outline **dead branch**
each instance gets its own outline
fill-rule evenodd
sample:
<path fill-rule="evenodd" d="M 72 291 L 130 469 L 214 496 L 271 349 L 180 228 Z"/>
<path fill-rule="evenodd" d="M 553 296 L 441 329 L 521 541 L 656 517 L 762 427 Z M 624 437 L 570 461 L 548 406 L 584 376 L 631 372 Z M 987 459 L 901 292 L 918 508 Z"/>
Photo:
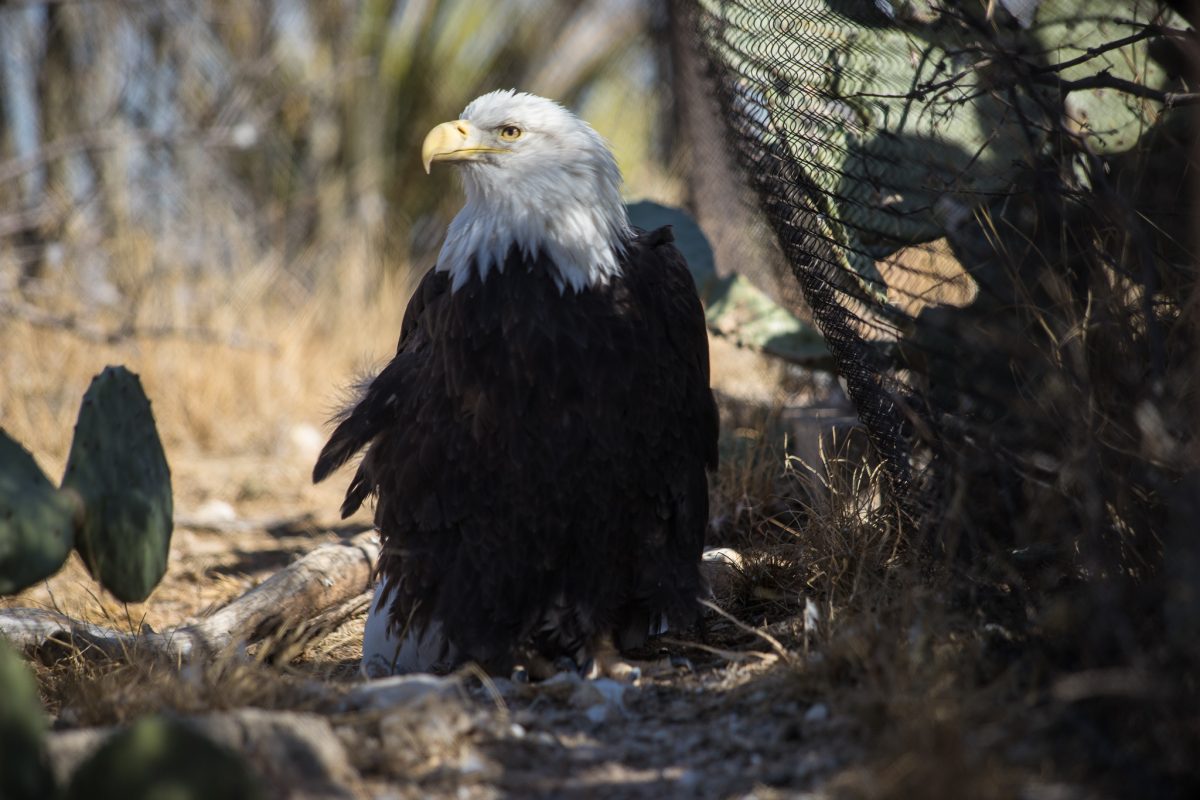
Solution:
<path fill-rule="evenodd" d="M 1125 47 L 1147 39 L 1156 38 L 1171 38 L 1187 42 L 1195 41 L 1194 33 L 1188 31 L 1155 25 L 1147 25 L 1135 33 L 1125 37 L 1107 42 L 1102 45 L 1086 48 L 1083 54 L 1077 57 L 1064 61 L 1037 67 L 1034 71 L 1038 73 L 1061 72 L 1072 67 L 1085 63 L 1105 53 Z"/>
<path fill-rule="evenodd" d="M 344 544 L 330 544 L 319 547 L 197 624 L 186 627 L 214 649 L 222 650 L 238 642 L 260 640 L 288 624 L 311 619 L 323 611 L 369 590 L 373 567 L 381 548 L 374 533 L 365 533 Z"/>
<path fill-rule="evenodd" d="M 140 647 L 165 653 L 175 653 L 180 647 L 179 643 L 158 633 L 129 633 L 75 619 L 55 611 L 31 608 L 0 609 L 0 632 L 13 646 L 26 651 L 44 651 L 73 650 L 85 655 L 95 655 L 115 659 L 124 657 Z"/>
<path fill-rule="evenodd" d="M 262 643 L 255 656 L 260 660 L 281 663 L 286 663 L 297 657 L 308 648 L 329 636 L 350 619 L 367 611 L 374 593 L 368 590 L 323 611 L 311 619 L 302 619 L 276 629 L 269 635 L 262 637 Z"/>
<path fill-rule="evenodd" d="M 336 625 L 361 609 L 362 595 L 369 591 L 373 566 L 381 548 L 374 533 L 365 533 L 345 543 L 326 544 L 319 547 L 206 618 L 162 632 L 124 632 L 75 619 L 54 611 L 26 608 L 0 610 L 0 632 L 17 648 L 27 651 L 53 651 L 67 645 L 82 653 L 121 659 L 133 651 L 152 652 L 174 661 L 183 662 L 224 651 L 240 644 L 258 641 L 292 627 L 303 630 L 302 642 L 310 645 L 332 632 Z"/>
<path fill-rule="evenodd" d="M 724 618 L 740 630 L 761 639 L 769 645 L 780 660 L 785 663 L 792 663 L 792 657 L 777 639 L 762 629 L 747 625 L 711 601 L 700 599 L 700 604 Z"/>
<path fill-rule="evenodd" d="M 1138 97 L 1162 103 L 1167 109 L 1200 103 L 1200 93 L 1188 92 L 1173 92 L 1158 90 L 1140 83 L 1115 76 L 1104 70 L 1097 74 L 1073 80 L 1065 80 L 1054 74 L 1040 74 L 1032 76 L 1033 80 L 1038 83 L 1057 87 L 1063 95 L 1076 91 L 1091 89 L 1108 88 Z"/>

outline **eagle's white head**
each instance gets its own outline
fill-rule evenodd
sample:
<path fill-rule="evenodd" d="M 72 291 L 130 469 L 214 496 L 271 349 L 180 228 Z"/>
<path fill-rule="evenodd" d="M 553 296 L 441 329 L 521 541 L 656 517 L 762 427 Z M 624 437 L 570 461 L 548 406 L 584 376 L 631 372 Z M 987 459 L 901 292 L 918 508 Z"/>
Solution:
<path fill-rule="evenodd" d="M 434 162 L 458 163 L 466 191 L 466 204 L 450 224 L 436 269 L 451 273 L 455 291 L 467 281 L 473 264 L 484 279 L 492 268 L 503 269 L 506 254 L 514 244 L 531 257 L 544 253 L 557 268 L 556 282 L 561 291 L 603 284 L 620 271 L 620 257 L 631 234 L 627 213 L 620 196 L 621 174 L 605 141 L 587 124 L 559 104 L 535 95 L 507 90 L 485 94 L 468 104 L 461 119 L 436 126 L 425 138 L 421 154 L 427 173 Z"/>

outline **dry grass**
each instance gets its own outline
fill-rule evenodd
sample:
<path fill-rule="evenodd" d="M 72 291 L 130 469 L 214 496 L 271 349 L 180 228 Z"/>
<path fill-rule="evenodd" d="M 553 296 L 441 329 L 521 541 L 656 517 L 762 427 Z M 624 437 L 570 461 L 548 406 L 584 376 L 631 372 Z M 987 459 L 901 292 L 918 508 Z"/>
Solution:
<path fill-rule="evenodd" d="M 309 466 L 297 460 L 311 455 L 312 436 L 345 398 L 344 389 L 353 378 L 391 355 L 411 286 L 410 272 L 398 265 L 383 270 L 364 242 L 352 240 L 326 250 L 338 254 L 321 263 L 315 287 L 305 287 L 276 259 L 251 263 L 229 277 L 217 274 L 193 281 L 157 265 L 164 251 L 123 245 L 124 264 L 119 288 L 134 300 L 120 308 L 86 308 L 73 304 L 74 286 L 51 279 L 40 282 L 38 293 L 52 299 L 37 306 L 66 323 L 33 324 L 15 317 L 0 321 L 0 370 L 6 389 L 0 397 L 0 419 L 5 429 L 32 452 L 49 475 L 61 475 L 82 394 L 93 376 L 109 363 L 122 363 L 139 374 L 152 403 L 160 433 L 187 505 L 191 469 L 207 470 L 206 460 L 269 459 L 296 468 L 261 476 L 265 483 L 300 478 Z M 112 331 L 115 342 L 98 342 L 74 329 Z M 252 500 L 256 487 L 247 484 L 240 493 Z"/>
<path fill-rule="evenodd" d="M 272 709 L 309 710 L 328 700 L 329 695 L 306 675 L 232 657 L 179 669 L 147 653 L 130 653 L 121 661 L 100 661 L 76 651 L 37 669 L 47 711 L 58 718 L 60 725 L 72 727 L 118 724 L 155 712 L 200 713 L 248 707 Z"/>

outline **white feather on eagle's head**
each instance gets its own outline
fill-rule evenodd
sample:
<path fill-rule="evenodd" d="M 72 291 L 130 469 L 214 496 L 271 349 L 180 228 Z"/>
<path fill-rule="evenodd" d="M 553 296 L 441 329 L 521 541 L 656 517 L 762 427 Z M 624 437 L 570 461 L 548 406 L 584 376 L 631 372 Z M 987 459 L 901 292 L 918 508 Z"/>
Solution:
<path fill-rule="evenodd" d="M 532 259 L 542 253 L 557 267 L 556 283 L 560 292 L 604 284 L 620 272 L 620 261 L 632 232 L 620 194 L 621 174 L 605 140 L 588 124 L 554 101 L 512 89 L 487 93 L 468 104 L 460 119 L 436 126 L 423 141 L 422 156 L 427 172 L 435 161 L 458 163 L 466 194 L 466 204 L 450 224 L 436 269 L 451 274 L 454 291 L 466 283 L 473 268 L 483 280 L 493 268 L 501 270 L 513 244 Z"/>

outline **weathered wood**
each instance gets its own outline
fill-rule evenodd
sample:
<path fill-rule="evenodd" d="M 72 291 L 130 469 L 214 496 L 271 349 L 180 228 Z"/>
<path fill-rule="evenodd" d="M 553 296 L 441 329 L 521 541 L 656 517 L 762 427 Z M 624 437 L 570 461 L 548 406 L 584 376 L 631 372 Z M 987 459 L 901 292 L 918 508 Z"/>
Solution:
<path fill-rule="evenodd" d="M 361 596 L 369 591 L 372 568 L 379 554 L 379 543 L 374 533 L 364 533 L 345 543 L 326 544 L 319 547 L 206 618 L 164 631 L 125 632 L 75 619 L 54 611 L 26 608 L 0 609 L 0 634 L 25 651 L 43 651 L 65 646 L 113 658 L 124 658 L 132 651 L 153 652 L 173 660 L 186 661 L 198 654 L 215 654 L 237 645 L 257 641 L 294 626 L 304 629 L 303 642 L 310 645 L 334 630 L 333 619 L 343 620 L 362 607 Z"/>
<path fill-rule="evenodd" d="M 275 663 L 287 663 L 337 630 L 349 619 L 368 610 L 374 593 L 369 590 L 330 607 L 313 617 L 306 619 L 289 619 L 287 626 L 277 628 L 269 635 L 264 635 L 256 655 L 261 660 L 268 660 Z"/>
<path fill-rule="evenodd" d="M 330 544 L 321 546 L 201 621 L 186 627 L 195 632 L 213 649 L 222 650 L 236 642 L 256 641 L 280 629 L 289 622 L 309 620 L 324 610 L 369 590 L 373 566 L 379 555 L 380 546 L 374 533 L 364 533 L 344 544 Z"/>
<path fill-rule="evenodd" d="M 138 647 L 173 654 L 190 649 L 190 637 L 183 635 L 176 640 L 157 633 L 129 633 L 75 619 L 55 611 L 31 608 L 0 609 L 0 633 L 7 638 L 14 647 L 27 651 L 54 650 L 58 648 L 71 648 L 86 654 L 96 654 L 118 659 Z"/>

